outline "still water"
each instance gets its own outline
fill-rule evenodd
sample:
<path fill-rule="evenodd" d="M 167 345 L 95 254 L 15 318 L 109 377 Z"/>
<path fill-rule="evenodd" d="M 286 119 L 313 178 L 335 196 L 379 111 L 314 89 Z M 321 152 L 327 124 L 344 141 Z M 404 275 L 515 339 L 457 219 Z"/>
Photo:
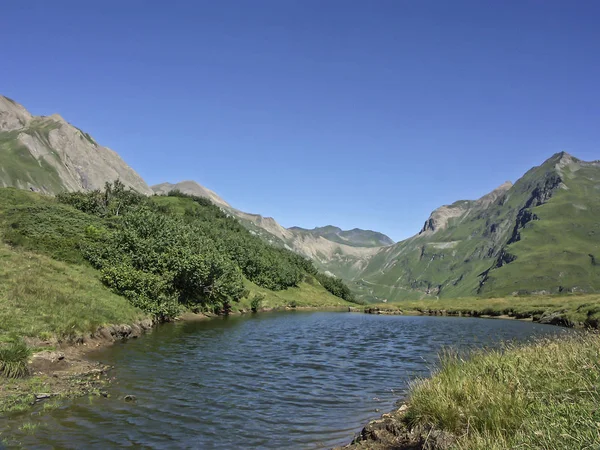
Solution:
<path fill-rule="evenodd" d="M 117 379 L 108 389 L 111 396 L 77 399 L 52 412 L 0 421 L 1 437 L 11 437 L 27 448 L 55 448 L 100 449 L 114 448 L 189 449 L 322 449 L 349 442 L 366 422 L 390 410 L 404 397 L 410 380 L 428 375 L 437 362 L 437 354 L 444 346 L 459 349 L 497 345 L 502 340 L 526 340 L 536 336 L 565 332 L 559 328 L 516 321 L 468 318 L 369 315 L 352 313 L 316 312 L 288 312 L 165 325 L 139 339 L 117 344 L 94 354 L 93 358 L 116 367 L 111 373 Z M 32 421 L 40 425 L 32 435 L 18 431 L 17 421 Z M 136 395 L 136 402 L 124 402 L 124 395 Z"/>

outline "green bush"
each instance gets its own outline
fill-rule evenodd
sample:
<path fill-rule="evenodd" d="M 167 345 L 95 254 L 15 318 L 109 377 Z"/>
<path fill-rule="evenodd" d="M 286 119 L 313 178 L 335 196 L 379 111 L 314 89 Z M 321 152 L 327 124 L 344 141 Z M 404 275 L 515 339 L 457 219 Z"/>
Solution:
<path fill-rule="evenodd" d="M 319 274 L 310 261 L 288 250 L 273 247 L 253 235 L 236 220 L 204 198 L 188 196 L 176 192 L 167 197 L 145 197 L 117 182 L 106 184 L 104 191 L 65 193 L 57 196 L 58 202 L 7 191 L 2 220 L 4 238 L 13 245 L 47 254 L 53 258 L 71 263 L 90 264 L 100 271 L 103 283 L 116 293 L 127 297 L 132 304 L 160 318 L 172 318 L 184 305 L 192 308 L 227 311 L 232 304 L 245 296 L 244 277 L 261 287 L 276 291 L 298 286 L 301 281 Z M 330 292 L 346 294 L 335 282 L 326 283 Z"/>
<path fill-rule="evenodd" d="M 250 304 L 251 305 L 251 309 L 253 312 L 257 312 L 261 307 L 263 301 L 265 297 L 264 294 L 256 293 L 253 297 Z"/>
<path fill-rule="evenodd" d="M 319 273 L 314 275 L 324 288 L 334 295 L 343 299 L 350 302 L 356 302 L 354 296 L 348 287 L 343 281 L 338 278 Z"/>
<path fill-rule="evenodd" d="M 0 346 L 0 372 L 4 377 L 11 378 L 21 378 L 29 374 L 28 364 L 28 360 L 31 355 L 31 349 L 20 339 Z"/>

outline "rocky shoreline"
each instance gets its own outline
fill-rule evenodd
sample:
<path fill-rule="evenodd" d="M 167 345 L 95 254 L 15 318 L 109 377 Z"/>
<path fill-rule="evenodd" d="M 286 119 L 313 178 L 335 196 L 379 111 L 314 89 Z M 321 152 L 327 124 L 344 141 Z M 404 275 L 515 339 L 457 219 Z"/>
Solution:
<path fill-rule="evenodd" d="M 103 389 L 109 381 L 106 376 L 111 367 L 88 359 L 87 354 L 91 351 L 107 346 L 122 340 L 136 338 L 151 330 L 155 324 L 150 318 L 131 324 L 113 325 L 98 328 L 95 332 L 59 341 L 55 339 L 43 341 L 39 339 L 26 339 L 27 344 L 36 350 L 29 362 L 30 376 L 22 379 L 8 380 L 0 386 L 0 412 L 23 411 L 52 398 L 70 398 L 86 395 L 108 395 Z"/>
<path fill-rule="evenodd" d="M 22 411 L 34 407 L 40 403 L 52 398 L 71 398 L 86 395 L 108 395 L 104 389 L 110 380 L 107 376 L 111 367 L 90 360 L 87 356 L 89 352 L 111 345 L 118 341 L 138 338 L 160 324 L 148 318 L 131 324 L 112 325 L 100 327 L 94 332 L 59 340 L 55 339 L 43 340 L 35 338 L 26 338 L 26 343 L 32 348 L 36 349 L 29 362 L 30 376 L 23 379 L 12 380 L 4 385 L 0 385 L 0 412 Z M 194 321 L 222 317 L 223 314 L 187 312 L 173 319 L 173 321 Z M 341 311 L 346 308 L 286 307 L 276 307 L 272 308 L 260 308 L 259 313 L 288 311 L 331 310 Z M 252 313 L 250 310 L 231 311 L 228 315 L 242 315 Z"/>
<path fill-rule="evenodd" d="M 353 440 L 350 444 L 332 449 L 335 450 L 448 450 L 456 441 L 456 436 L 443 431 L 418 427 L 412 429 L 406 424 L 405 416 L 409 405 L 403 404 L 397 410 L 382 415 L 381 418 L 370 421 Z"/>

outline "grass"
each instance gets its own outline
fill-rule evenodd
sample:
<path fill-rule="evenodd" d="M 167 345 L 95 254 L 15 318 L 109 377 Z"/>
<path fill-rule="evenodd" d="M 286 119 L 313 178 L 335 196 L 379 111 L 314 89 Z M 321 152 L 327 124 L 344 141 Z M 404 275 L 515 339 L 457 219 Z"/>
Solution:
<path fill-rule="evenodd" d="M 32 351 L 22 340 L 19 339 L 6 344 L 0 345 L 0 374 L 7 378 L 21 378 L 29 374 L 28 359 L 31 355 Z"/>
<path fill-rule="evenodd" d="M 39 392 L 48 392 L 50 389 L 50 381 L 47 376 L 43 375 L 39 376 L 35 375 L 21 379 L 12 379 L 4 380 L 0 385 L 0 414 L 13 413 L 17 413 L 30 410 L 34 401 L 34 393 Z"/>
<path fill-rule="evenodd" d="M 19 428 L 19 430 L 25 433 L 32 434 L 36 432 L 40 425 L 38 423 L 28 422 L 24 422 Z"/>
<path fill-rule="evenodd" d="M 479 316 L 483 315 L 496 316 L 504 315 L 519 318 L 529 318 L 538 319 L 545 314 L 555 314 L 574 326 L 587 326 L 593 328 L 598 328 L 600 320 L 600 294 L 589 294 L 585 295 L 570 295 L 566 296 L 546 295 L 521 297 L 483 298 L 466 298 L 408 301 L 392 303 L 382 303 L 370 305 L 368 307 L 378 307 L 384 310 L 401 310 L 408 313 L 412 312 L 424 313 L 444 311 L 449 315 L 472 315 Z"/>
<path fill-rule="evenodd" d="M 506 345 L 503 349 L 474 351 L 467 360 L 455 353 L 447 352 L 442 355 L 440 368 L 431 378 L 417 381 L 410 387 L 409 408 L 404 420 L 411 426 L 434 427 L 451 433 L 458 437 L 455 449 L 496 449 L 519 448 L 570 449 L 597 448 L 600 437 L 600 337 L 596 334 L 581 334 L 567 337 L 544 339 L 525 345 Z"/>
<path fill-rule="evenodd" d="M 100 326 L 111 324 L 133 323 L 146 317 L 141 311 L 134 307 L 123 297 L 114 294 L 102 285 L 93 269 L 82 265 L 74 265 L 54 260 L 46 256 L 13 249 L 0 243 L 0 322 L 3 326 L 0 330 L 0 337 L 12 335 L 35 337 L 46 339 L 53 337 L 63 338 L 93 332 Z"/>
<path fill-rule="evenodd" d="M 561 177 L 566 188 L 558 188 L 547 203 L 530 209 L 539 219 L 528 223 L 519 231 L 521 240 L 507 245 L 517 222 L 518 211 L 525 206 L 537 188 L 541 188 L 549 174 L 556 173 L 554 167 L 557 161 L 557 156 L 541 166 L 531 170 L 516 182 L 503 202 L 483 209 L 475 203 L 457 202 L 456 207 L 469 205 L 469 211 L 449 220 L 447 227 L 432 234 L 421 234 L 381 251 L 371 258 L 362 272 L 353 277 L 355 291 L 364 299 L 377 302 L 385 298 L 389 301 L 412 300 L 428 297 L 459 298 L 480 295 L 486 297 L 501 297 L 515 293 L 523 295 L 537 293 L 600 292 L 600 265 L 593 262 L 600 259 L 600 199 L 598 192 L 600 173 L 598 167 L 582 165 L 573 168 L 563 167 Z M 501 248 L 517 258 L 511 262 L 496 268 L 497 258 Z M 483 285 L 483 273 L 493 267 Z"/>
<path fill-rule="evenodd" d="M 61 339 L 92 332 L 102 325 L 132 323 L 146 317 L 141 311 L 134 307 L 123 297 L 114 294 L 99 281 L 98 273 L 84 261 L 78 248 L 79 242 L 85 240 L 85 230 L 90 225 L 100 229 L 103 222 L 67 206 L 59 204 L 52 198 L 16 189 L 0 189 L 0 237 L 14 246 L 0 244 L 0 340 L 13 335 L 46 339 L 54 337 Z"/>
<path fill-rule="evenodd" d="M 313 284 L 306 282 L 301 283 L 298 287 L 289 288 L 281 291 L 273 291 L 260 287 L 245 279 L 245 286 L 251 294 L 239 302 L 233 305 L 234 311 L 243 309 L 249 312 L 252 308 L 252 302 L 256 297 L 260 298 L 260 305 L 259 309 L 271 308 L 294 307 L 298 307 L 342 308 L 350 306 L 357 306 L 331 294 L 314 281 L 310 280 Z"/>

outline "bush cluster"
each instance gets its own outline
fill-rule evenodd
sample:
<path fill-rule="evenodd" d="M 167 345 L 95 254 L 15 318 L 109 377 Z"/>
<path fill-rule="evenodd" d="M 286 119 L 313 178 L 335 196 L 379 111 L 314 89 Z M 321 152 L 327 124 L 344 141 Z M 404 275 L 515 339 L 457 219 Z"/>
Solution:
<path fill-rule="evenodd" d="M 126 297 L 135 305 L 163 319 L 171 317 L 177 313 L 182 305 L 194 308 L 228 310 L 231 304 L 247 295 L 244 285 L 244 277 L 262 287 L 272 290 L 281 290 L 296 286 L 302 281 L 314 277 L 330 292 L 347 300 L 352 298 L 349 289 L 339 280 L 319 273 L 310 261 L 288 250 L 271 246 L 249 232 L 238 221 L 204 198 L 173 192 L 167 197 L 149 198 L 139 194 L 117 181 L 112 184 L 107 183 L 104 191 L 66 193 L 58 196 L 59 202 L 74 207 L 91 219 L 77 240 L 77 245 L 69 244 L 71 250 L 77 249 L 101 274 L 101 280 L 115 292 Z"/>

